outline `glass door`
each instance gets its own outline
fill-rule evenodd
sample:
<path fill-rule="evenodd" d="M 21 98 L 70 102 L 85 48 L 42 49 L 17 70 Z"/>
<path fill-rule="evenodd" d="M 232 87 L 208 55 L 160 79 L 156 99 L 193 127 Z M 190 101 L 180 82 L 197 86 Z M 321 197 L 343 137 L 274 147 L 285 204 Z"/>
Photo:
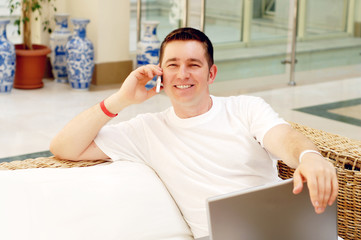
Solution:
<path fill-rule="evenodd" d="M 215 59 L 219 69 L 218 74 L 218 81 L 231 80 L 239 80 L 253 78 L 259 78 L 267 76 L 277 76 L 277 81 L 287 83 L 289 68 L 286 64 L 282 64 L 287 57 L 288 53 L 292 49 L 287 45 L 292 43 L 290 36 L 292 36 L 289 26 L 289 8 L 292 1 L 284 0 L 280 1 L 272 0 L 225 0 L 221 1 L 215 0 L 206 0 L 205 27 L 205 32 L 210 37 L 214 44 L 216 49 L 215 54 Z M 263 79 L 259 81 L 268 81 Z"/>
<path fill-rule="evenodd" d="M 130 52 L 136 51 L 136 45 L 138 37 L 142 36 L 142 32 L 143 28 L 141 23 L 145 21 L 158 21 L 159 23 L 157 30 L 157 34 L 158 38 L 162 41 L 166 35 L 174 29 L 181 27 L 183 23 L 184 4 L 182 0 L 130 0 L 131 7 L 130 28 Z M 139 11 L 140 19 L 139 32 L 137 32 L 138 23 L 137 16 L 137 11 Z"/>
<path fill-rule="evenodd" d="M 266 0 L 194 0 L 142 0 L 141 3 L 140 21 L 153 20 L 160 22 L 157 35 L 161 41 L 171 30 L 183 26 L 188 26 L 200 29 L 204 27 L 204 31 L 214 44 L 215 48 L 215 61 L 219 67 L 217 81 L 238 79 L 271 75 L 278 74 L 285 74 L 287 66 L 281 63 L 286 58 L 287 40 L 287 21 L 285 26 L 279 23 L 281 19 L 277 17 L 278 12 L 287 11 L 284 17 L 287 17 L 289 1 L 283 0 L 284 4 L 278 4 L 274 2 Z M 136 4 L 140 1 L 131 0 L 132 9 L 136 8 Z M 137 35 L 133 32 L 130 43 L 134 43 Z M 265 43 L 260 45 L 254 44 L 258 41 L 264 41 Z M 134 20 L 131 24 L 131 29 L 135 29 Z M 130 50 L 135 51 L 135 43 Z"/>
<path fill-rule="evenodd" d="M 361 46 L 361 38 L 355 34 L 355 23 L 357 23 L 357 18 L 361 17 L 361 0 L 320 0 L 316 1 L 308 0 L 299 0 L 297 39 L 297 58 L 298 62 L 296 66 L 296 82 L 306 81 L 302 79 L 297 80 L 298 73 L 306 71 L 312 71 L 316 70 L 320 72 L 324 69 L 344 67 L 353 67 L 350 65 L 361 64 L 361 58 L 359 54 Z"/>
<path fill-rule="evenodd" d="M 205 6 L 205 32 L 214 44 L 218 44 L 242 42 L 243 27 L 245 14 L 244 9 L 245 0 L 225 0 L 221 1 L 215 0 L 207 0 Z"/>
<path fill-rule="evenodd" d="M 348 0 L 319 0 L 317 1 L 307 1 L 305 5 L 299 7 L 304 7 L 306 12 L 305 16 L 305 32 L 306 36 L 314 36 L 327 35 L 341 33 L 345 33 L 347 30 L 347 24 Z M 327 11 L 320 11 L 320 9 L 327 9 Z"/>
<path fill-rule="evenodd" d="M 155 20 L 160 22 L 158 29 L 158 36 L 161 41 L 171 30 L 183 26 L 188 26 L 202 29 L 209 37 L 215 46 L 215 61 L 219 69 L 216 81 L 252 79 L 259 85 L 272 83 L 286 85 L 291 81 L 293 70 L 300 71 L 307 71 L 315 69 L 358 63 L 360 63 L 359 50 L 361 38 L 353 37 L 355 15 L 361 18 L 360 4 L 361 0 L 224 0 L 141 0 L 141 21 L 148 20 Z M 136 18 L 132 17 L 131 24 L 131 51 L 135 51 L 136 41 Z M 138 0 L 131 0 L 132 9 L 136 9 Z M 294 58 L 297 58 L 297 65 L 292 66 Z M 342 46 L 346 47 L 342 51 Z"/>

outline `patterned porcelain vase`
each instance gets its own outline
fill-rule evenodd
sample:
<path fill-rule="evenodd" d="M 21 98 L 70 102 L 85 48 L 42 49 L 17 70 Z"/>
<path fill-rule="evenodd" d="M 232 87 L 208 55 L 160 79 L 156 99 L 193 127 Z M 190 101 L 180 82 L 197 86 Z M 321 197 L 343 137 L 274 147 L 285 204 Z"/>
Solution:
<path fill-rule="evenodd" d="M 160 22 L 152 21 L 147 21 L 143 23 L 144 31 L 144 33 L 142 38 L 140 42 L 138 42 L 137 47 L 137 65 L 138 67 L 143 65 L 150 64 L 158 64 L 159 60 L 160 41 L 159 40 L 157 36 L 157 27 L 159 23 Z"/>
<path fill-rule="evenodd" d="M 56 82 L 63 83 L 68 83 L 67 67 L 66 56 L 66 45 L 71 36 L 71 32 L 68 28 L 68 22 L 69 14 L 55 14 L 56 28 L 54 32 L 50 36 L 50 47 L 52 51 L 50 56 L 52 67 L 52 71 Z"/>
<path fill-rule="evenodd" d="M 66 51 L 67 67 L 69 83 L 74 90 L 89 90 L 90 83 L 91 81 L 94 68 L 94 48 L 92 42 L 86 38 L 86 27 L 90 20 L 86 19 L 71 19 L 71 21 L 74 26 L 74 31 L 73 35 L 68 42 L 66 46 Z"/>
<path fill-rule="evenodd" d="M 11 43 L 7 38 L 6 31 L 6 27 L 10 20 L 0 20 L 0 93 L 10 93 L 12 89 L 14 81 L 15 69 L 15 62 L 16 58 L 15 53 L 15 49 L 14 44 Z"/>
<path fill-rule="evenodd" d="M 159 62 L 159 52 L 161 43 L 160 42 L 157 36 L 157 27 L 160 23 L 156 21 L 145 21 L 144 23 L 143 21 L 143 26 L 144 30 L 142 39 L 138 42 L 137 47 L 137 67 L 138 67 L 149 64 L 158 64 Z M 145 87 L 148 89 L 150 89 L 154 87 L 156 82 L 156 78 L 155 76 L 152 80 L 147 83 Z"/>

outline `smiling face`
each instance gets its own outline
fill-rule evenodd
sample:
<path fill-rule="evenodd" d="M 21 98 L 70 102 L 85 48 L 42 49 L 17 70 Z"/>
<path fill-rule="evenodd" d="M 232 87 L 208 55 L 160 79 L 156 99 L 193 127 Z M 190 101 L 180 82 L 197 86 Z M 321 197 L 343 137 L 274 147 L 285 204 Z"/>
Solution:
<path fill-rule="evenodd" d="M 170 98 L 176 113 L 179 117 L 184 118 L 199 115 L 208 111 L 211 105 L 211 100 L 209 94 L 209 84 L 213 83 L 216 75 L 217 69 L 214 64 L 209 68 L 204 48 L 201 42 L 194 40 L 176 40 L 174 41 L 168 42 L 164 49 L 164 53 L 161 64 L 161 68 L 163 69 L 163 89 Z"/>

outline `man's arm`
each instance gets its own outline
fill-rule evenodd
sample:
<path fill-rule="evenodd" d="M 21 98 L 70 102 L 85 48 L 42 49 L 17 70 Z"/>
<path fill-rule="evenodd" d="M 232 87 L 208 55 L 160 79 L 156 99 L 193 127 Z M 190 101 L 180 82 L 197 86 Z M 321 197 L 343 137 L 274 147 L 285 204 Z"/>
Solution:
<path fill-rule="evenodd" d="M 332 205 L 337 196 L 338 190 L 338 185 L 336 171 L 333 165 L 327 161 L 319 154 L 312 152 L 308 152 L 303 155 L 300 164 L 299 162 L 299 158 L 302 152 L 306 150 L 313 150 L 318 151 L 314 144 L 302 134 L 293 129 L 292 127 L 286 124 L 282 124 L 274 127 L 267 132 L 264 138 L 264 145 L 267 150 L 273 154 L 281 158 L 287 165 L 296 169 L 294 175 L 294 188 L 293 192 L 297 194 L 301 192 L 303 187 L 303 182 L 306 182 L 309 189 L 311 201 L 317 213 L 323 213 L 327 205 Z"/>
<path fill-rule="evenodd" d="M 50 151 L 57 157 L 62 159 L 77 160 L 87 160 L 108 159 L 109 157 L 95 144 L 94 140 L 100 130 L 111 118 L 103 112 L 99 104 L 98 104 L 83 112 L 70 121 L 55 137 L 50 144 Z M 104 101 L 104 104 L 107 110 L 113 114 L 118 113 L 129 105 L 140 103 L 156 95 L 155 89 L 154 88 L 148 91 L 145 87 L 146 83 L 156 75 L 162 75 L 162 71 L 160 67 L 155 65 L 146 65 L 134 70 L 126 79 L 119 90 Z"/>

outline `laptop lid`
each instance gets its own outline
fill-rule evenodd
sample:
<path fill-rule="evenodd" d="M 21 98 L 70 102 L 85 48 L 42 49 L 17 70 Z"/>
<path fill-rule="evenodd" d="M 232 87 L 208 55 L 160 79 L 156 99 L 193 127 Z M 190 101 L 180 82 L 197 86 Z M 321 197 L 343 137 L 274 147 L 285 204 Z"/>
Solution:
<path fill-rule="evenodd" d="M 311 203 L 307 186 L 304 186 L 302 193 L 295 195 L 292 193 L 293 187 L 293 179 L 287 180 L 218 196 L 212 197 L 207 200 L 207 206 L 209 230 L 211 240 L 272 240 L 308 240 L 312 239 L 323 240 L 328 240 L 337 239 L 337 208 L 336 204 L 327 207 L 324 213 L 320 214 L 316 214 Z"/>

